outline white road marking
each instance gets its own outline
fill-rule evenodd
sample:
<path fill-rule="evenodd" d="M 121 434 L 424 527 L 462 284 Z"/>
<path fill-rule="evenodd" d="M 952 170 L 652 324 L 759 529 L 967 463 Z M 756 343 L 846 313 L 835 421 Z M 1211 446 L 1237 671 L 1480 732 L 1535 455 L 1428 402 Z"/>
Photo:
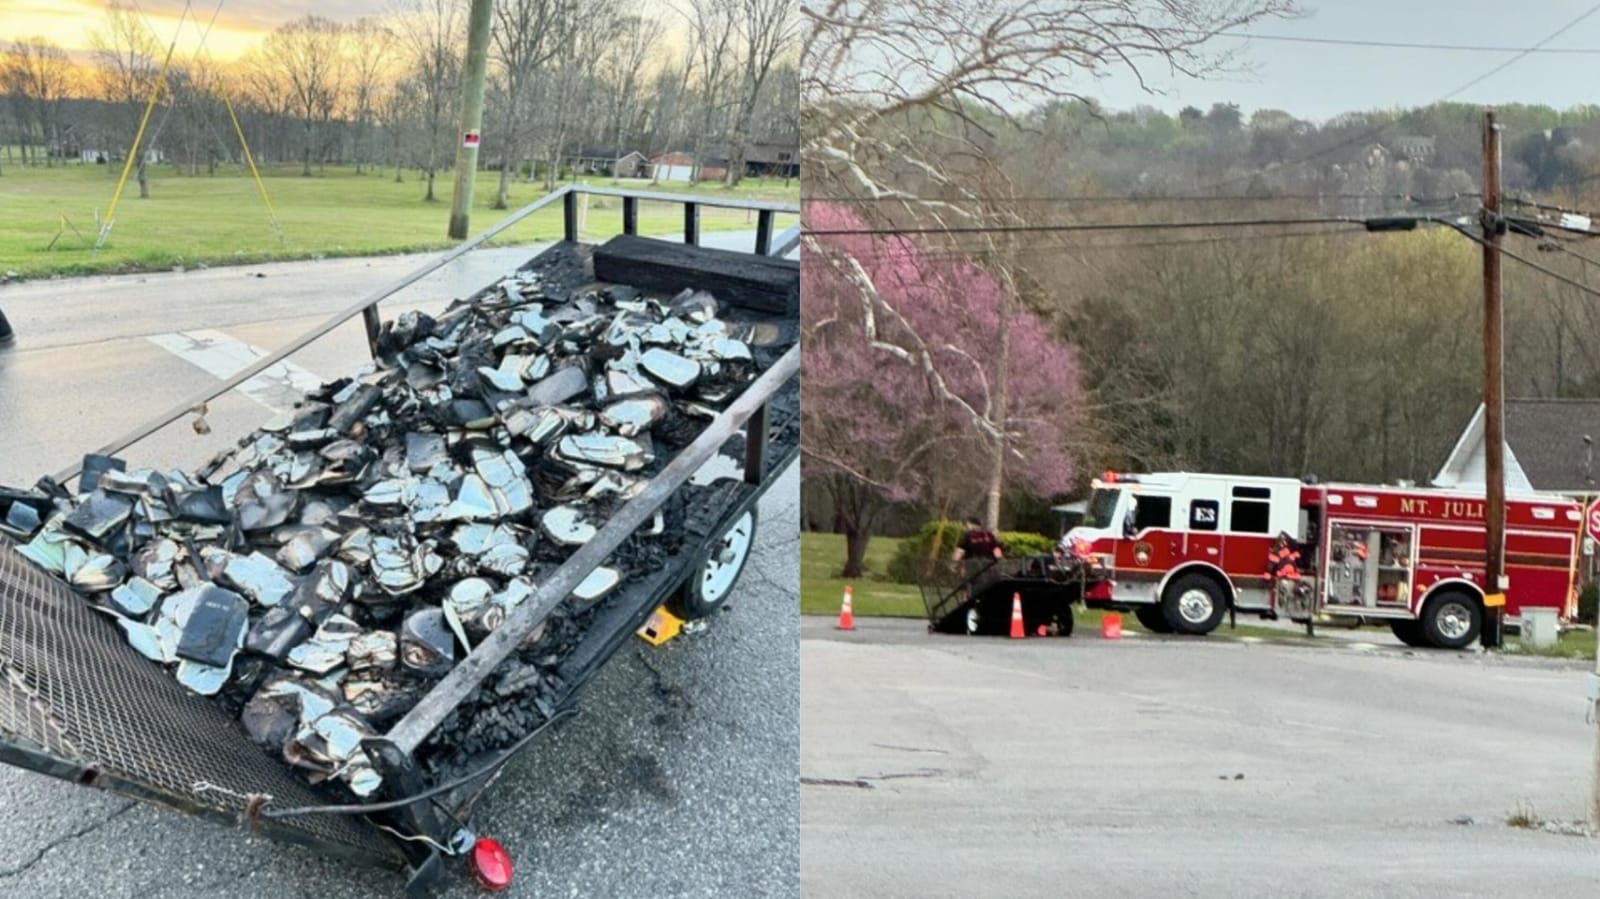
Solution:
<path fill-rule="evenodd" d="M 149 336 L 148 340 L 219 379 L 226 379 L 266 356 L 268 352 L 216 330 L 203 329 Z M 252 400 L 275 412 L 288 410 L 308 392 L 319 387 L 325 380 L 295 363 L 285 361 L 276 364 L 242 383 L 236 389 Z"/>

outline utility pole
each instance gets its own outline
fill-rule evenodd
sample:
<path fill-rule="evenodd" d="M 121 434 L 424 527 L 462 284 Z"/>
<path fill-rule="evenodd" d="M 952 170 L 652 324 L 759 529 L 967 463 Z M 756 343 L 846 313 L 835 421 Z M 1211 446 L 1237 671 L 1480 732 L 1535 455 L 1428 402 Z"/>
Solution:
<path fill-rule="evenodd" d="M 466 239 L 468 232 L 482 122 L 493 5 L 493 0 L 472 0 L 469 18 L 468 45 L 459 143 L 457 149 L 455 176 L 448 236 L 453 239 Z"/>
<path fill-rule="evenodd" d="M 1505 517 L 1504 437 L 1503 432 L 1503 351 L 1500 247 L 1504 224 L 1500 216 L 1501 180 L 1501 153 L 1500 128 L 1493 109 L 1484 111 L 1483 152 L 1484 176 L 1481 221 L 1483 232 L 1483 329 L 1486 474 L 1486 549 L 1484 613 L 1480 639 L 1485 649 L 1500 646 L 1507 583 L 1504 573 Z"/>

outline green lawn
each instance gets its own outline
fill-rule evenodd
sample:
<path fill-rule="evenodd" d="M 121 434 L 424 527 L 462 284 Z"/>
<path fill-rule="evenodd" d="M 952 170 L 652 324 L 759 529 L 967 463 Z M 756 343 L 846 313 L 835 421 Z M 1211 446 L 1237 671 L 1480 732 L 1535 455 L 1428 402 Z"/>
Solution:
<path fill-rule="evenodd" d="M 884 579 L 883 573 L 898 541 L 893 538 L 875 538 L 870 541 L 866 558 L 867 576 L 849 581 L 837 577 L 845 562 L 845 541 L 842 535 L 810 532 L 800 534 L 801 570 L 801 611 L 805 614 L 838 615 L 844 588 L 848 582 L 853 587 L 853 610 L 856 615 L 921 618 L 926 615 L 920 593 L 915 586 L 896 583 Z"/>
<path fill-rule="evenodd" d="M 1514 654 L 1525 654 L 1552 657 L 1594 660 L 1596 652 L 1596 635 L 1593 629 L 1584 630 L 1568 630 L 1561 633 L 1555 646 L 1542 649 L 1523 648 L 1518 637 L 1513 635 L 1506 635 L 1503 645 L 1506 652 Z"/>
<path fill-rule="evenodd" d="M 215 264 L 441 249 L 454 243 L 446 238 L 452 180 L 448 171 L 436 180 L 436 203 L 423 202 L 424 184 L 412 170 L 396 185 L 392 170 L 356 175 L 352 167 L 329 167 L 325 173 L 301 178 L 297 165 L 266 168 L 263 180 L 284 235 L 281 241 L 271 226 L 253 180 L 230 166 L 214 176 L 178 174 L 169 165 L 150 168 L 151 198 L 142 200 L 131 177 L 123 193 L 109 241 L 98 254 L 93 253 L 97 214 L 105 216 L 115 187 L 117 167 L 72 164 L 48 169 L 7 166 L 0 178 L 0 272 L 13 269 L 25 276 L 156 269 L 200 263 Z M 713 185 L 615 183 L 609 178 L 585 179 L 598 186 L 635 185 L 644 190 L 699 194 L 714 198 L 798 201 L 798 182 L 751 180 L 732 190 Z M 522 243 L 559 238 L 562 228 L 560 203 L 529 218 L 497 239 L 497 243 Z M 581 224 L 586 238 L 603 238 L 621 232 L 621 200 L 590 196 Z M 639 222 L 641 233 L 678 236 L 682 228 L 682 207 L 676 204 L 640 203 Z M 491 210 L 499 177 L 488 171 L 477 176 L 470 232 L 476 234 L 497 222 L 506 212 Z M 755 229 L 754 212 L 702 207 L 701 226 L 704 231 Z M 525 205 L 545 194 L 541 184 L 513 183 L 510 207 Z M 50 250 L 45 249 L 62 229 L 63 216 L 83 234 L 81 239 L 68 228 Z M 777 231 L 794 223 L 794 216 L 777 216 Z"/>

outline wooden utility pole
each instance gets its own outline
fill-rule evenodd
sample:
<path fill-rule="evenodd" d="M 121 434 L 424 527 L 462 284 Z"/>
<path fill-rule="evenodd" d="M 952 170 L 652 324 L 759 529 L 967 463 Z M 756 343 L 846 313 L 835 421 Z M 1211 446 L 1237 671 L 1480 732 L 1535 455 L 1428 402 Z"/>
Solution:
<path fill-rule="evenodd" d="M 1480 639 L 1485 649 L 1500 646 L 1506 583 L 1504 572 L 1505 527 L 1505 493 L 1503 411 L 1503 349 L 1500 245 L 1503 231 L 1503 221 L 1500 216 L 1501 180 L 1501 152 L 1500 129 L 1493 109 L 1484 113 L 1483 142 L 1484 177 L 1481 222 L 1483 230 L 1483 327 L 1486 476 L 1486 548 L 1484 616 Z"/>
<path fill-rule="evenodd" d="M 451 213 L 447 235 L 453 239 L 466 239 L 468 232 L 483 113 L 488 54 L 491 31 L 493 0 L 472 0 L 469 18 L 468 44 L 460 132 L 458 141 Z"/>

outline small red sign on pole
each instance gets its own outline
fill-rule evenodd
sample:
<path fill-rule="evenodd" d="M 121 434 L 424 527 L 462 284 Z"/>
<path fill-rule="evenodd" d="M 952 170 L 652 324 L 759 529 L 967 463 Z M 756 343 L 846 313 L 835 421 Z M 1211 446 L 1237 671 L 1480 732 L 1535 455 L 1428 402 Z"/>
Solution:
<path fill-rule="evenodd" d="M 463 144 L 464 148 L 475 149 L 479 146 L 480 139 L 479 132 L 475 131 L 468 131 L 464 133 Z"/>

